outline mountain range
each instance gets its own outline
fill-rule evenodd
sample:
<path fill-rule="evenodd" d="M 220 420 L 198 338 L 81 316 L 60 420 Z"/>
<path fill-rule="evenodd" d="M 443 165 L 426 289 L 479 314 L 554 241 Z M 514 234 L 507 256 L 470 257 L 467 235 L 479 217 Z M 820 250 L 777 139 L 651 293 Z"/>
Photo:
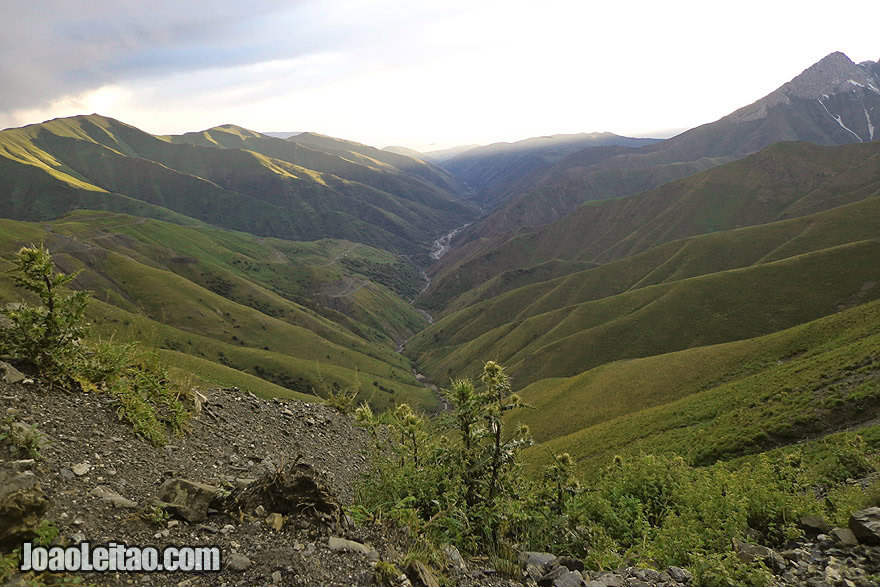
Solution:
<path fill-rule="evenodd" d="M 0 191 L 5 217 L 24 220 L 52 220 L 74 209 L 96 209 L 130 213 L 188 225 L 198 221 L 258 235 L 290 239 L 345 238 L 416 256 L 438 235 L 475 217 L 476 209 L 454 194 L 456 182 L 445 172 L 422 161 L 349 142 L 306 133 L 282 140 L 230 125 L 177 136 L 154 136 L 113 119 L 93 114 L 0 131 L 0 171 L 7 180 Z"/>
<path fill-rule="evenodd" d="M 574 234 L 587 244 L 600 237 L 596 231 L 606 231 L 608 222 L 601 219 L 595 228 L 579 227 L 575 233 L 564 221 L 556 226 L 546 226 L 573 213 L 577 216 L 601 215 L 621 204 L 614 202 L 607 209 L 595 203 L 601 200 L 613 200 L 648 190 L 740 158 L 781 141 L 803 141 L 826 146 L 871 142 L 875 138 L 873 130 L 880 122 L 880 67 L 877 62 L 854 63 L 841 53 L 832 53 L 769 95 L 716 121 L 685 132 L 675 137 L 639 148 L 601 147 L 580 150 L 555 164 L 533 173 L 521 185 L 517 195 L 477 222 L 472 224 L 456 238 L 458 248 L 431 268 L 432 282 L 425 304 L 436 309 L 443 303 L 434 300 L 434 290 L 451 288 L 460 292 L 476 285 L 460 267 L 471 263 L 497 267 L 479 281 L 511 268 L 504 261 L 504 248 L 517 246 L 511 239 L 521 238 L 524 229 L 539 235 L 560 231 L 553 239 L 574 241 Z M 586 210 L 577 207 L 585 202 L 590 202 Z M 544 260 L 556 257 L 551 253 Z"/>
<path fill-rule="evenodd" d="M 487 208 L 491 208 L 511 195 L 519 192 L 523 188 L 517 182 L 537 171 L 562 160 L 567 156 L 591 147 L 610 146 L 635 147 L 655 143 L 658 139 L 643 139 L 619 136 L 608 132 L 536 137 L 511 143 L 496 143 L 469 149 L 439 163 L 471 191 L 470 199 Z"/>
<path fill-rule="evenodd" d="M 62 271 L 82 271 L 72 285 L 95 293 L 90 318 L 98 337 L 145 343 L 176 369 L 193 373 L 204 381 L 238 386 L 265 395 L 314 399 L 320 387 L 360 384 L 360 397 L 381 409 L 407 402 L 426 412 L 443 408 L 434 388 L 456 377 L 479 375 L 485 360 L 499 360 L 513 377 L 513 389 L 538 410 L 513 410 L 508 419 L 529 425 L 538 444 L 526 451 L 529 467 L 538 468 L 557 452 L 570 452 L 580 470 L 600 470 L 613 455 L 641 450 L 682 454 L 693 464 L 707 464 L 822 435 L 841 426 L 863 425 L 880 414 L 880 389 L 876 334 L 880 284 L 880 62 L 854 63 L 842 53 L 832 53 L 766 96 L 717 120 L 663 141 L 587 132 L 423 153 L 400 147 L 379 148 L 311 132 L 261 133 L 230 124 L 174 136 L 153 135 L 97 113 L 0 131 L 0 268 L 5 270 L 21 244 L 44 241 Z M 19 299 L 9 280 L 0 280 L 0 300 Z"/>

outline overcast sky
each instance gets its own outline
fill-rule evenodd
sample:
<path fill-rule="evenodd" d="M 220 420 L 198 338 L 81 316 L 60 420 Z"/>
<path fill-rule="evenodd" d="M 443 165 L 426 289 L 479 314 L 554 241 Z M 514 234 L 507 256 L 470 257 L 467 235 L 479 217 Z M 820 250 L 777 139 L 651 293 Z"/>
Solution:
<path fill-rule="evenodd" d="M 602 131 L 635 136 L 661 136 L 716 119 L 763 96 L 830 52 L 841 50 L 856 62 L 880 59 L 880 42 L 874 34 L 880 15 L 878 0 L 824 2 L 821 9 L 804 0 L 741 0 L 737 2 L 535 0 L 322 0 L 318 1 L 222 0 L 0 0 L 0 127 L 18 126 L 60 116 L 99 112 L 157 134 L 180 133 L 232 122 L 259 131 L 315 131 L 380 146 L 403 145 L 423 150 L 461 144 L 507 141 L 545 134 Z"/>

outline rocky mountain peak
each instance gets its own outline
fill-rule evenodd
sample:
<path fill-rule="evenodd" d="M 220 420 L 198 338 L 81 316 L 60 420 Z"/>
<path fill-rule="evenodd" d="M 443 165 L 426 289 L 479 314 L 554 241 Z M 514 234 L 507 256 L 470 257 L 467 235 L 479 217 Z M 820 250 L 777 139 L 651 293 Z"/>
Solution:
<path fill-rule="evenodd" d="M 836 52 L 827 56 L 781 87 L 786 95 L 809 99 L 817 99 L 829 94 L 836 93 L 850 84 L 855 83 L 865 86 L 871 81 L 866 70 L 857 65 L 841 52 Z"/>
<path fill-rule="evenodd" d="M 770 94 L 752 104 L 734 112 L 732 116 L 740 121 L 747 121 L 765 117 L 769 108 L 777 105 L 790 103 L 792 98 L 809 99 L 819 99 L 855 88 L 867 88 L 880 94 L 880 86 L 876 74 L 878 63 L 866 62 L 858 65 L 842 52 L 833 52 L 814 64 Z"/>

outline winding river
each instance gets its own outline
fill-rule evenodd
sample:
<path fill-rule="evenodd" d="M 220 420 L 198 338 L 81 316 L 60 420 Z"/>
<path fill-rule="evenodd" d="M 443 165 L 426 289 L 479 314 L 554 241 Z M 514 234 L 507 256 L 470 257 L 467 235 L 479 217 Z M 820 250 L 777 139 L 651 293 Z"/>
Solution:
<path fill-rule="evenodd" d="M 457 234 L 471 224 L 467 223 L 456 228 L 447 234 L 439 238 L 433 242 L 432 249 L 430 257 L 435 260 L 439 259 L 448 252 L 451 246 L 451 242 L 455 235 Z"/>

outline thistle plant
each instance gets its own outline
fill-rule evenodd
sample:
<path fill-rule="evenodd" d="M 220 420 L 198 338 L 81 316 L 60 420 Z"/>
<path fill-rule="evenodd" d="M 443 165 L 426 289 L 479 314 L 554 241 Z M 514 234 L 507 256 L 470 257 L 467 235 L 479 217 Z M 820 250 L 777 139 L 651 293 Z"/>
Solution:
<path fill-rule="evenodd" d="M 83 320 L 89 296 L 89 292 L 77 291 L 65 295 L 60 291 L 77 277 L 79 273 L 65 274 L 55 270 L 49 251 L 41 244 L 21 248 L 15 256 L 12 278 L 16 285 L 36 295 L 41 302 L 41 306 L 32 306 L 26 303 L 10 304 L 0 311 L 8 320 L 7 328 L 0 331 L 0 351 L 32 364 L 43 375 L 55 382 L 66 380 L 81 358 L 82 354 L 81 342 L 88 330 L 88 324 Z"/>

